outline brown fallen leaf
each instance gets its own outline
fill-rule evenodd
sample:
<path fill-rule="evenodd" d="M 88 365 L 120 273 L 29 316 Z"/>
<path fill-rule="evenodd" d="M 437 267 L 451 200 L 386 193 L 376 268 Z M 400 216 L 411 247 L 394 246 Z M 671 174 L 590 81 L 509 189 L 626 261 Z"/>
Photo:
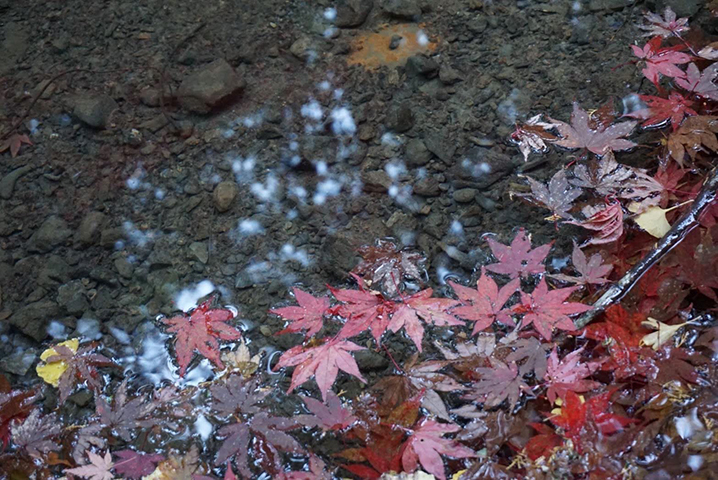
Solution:
<path fill-rule="evenodd" d="M 22 134 L 22 135 L 15 133 L 8 138 L 4 143 L 0 144 L 0 153 L 6 152 L 9 148 L 12 158 L 15 158 L 19 152 L 22 144 L 34 145 L 26 134 Z"/>

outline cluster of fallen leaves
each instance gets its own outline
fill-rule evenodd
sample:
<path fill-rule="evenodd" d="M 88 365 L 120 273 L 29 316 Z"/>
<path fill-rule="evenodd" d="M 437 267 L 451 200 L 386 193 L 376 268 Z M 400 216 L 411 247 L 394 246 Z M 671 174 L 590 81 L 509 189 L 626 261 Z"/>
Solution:
<path fill-rule="evenodd" d="M 637 146 L 626 138 L 639 125 L 637 120 L 618 121 L 611 103 L 591 112 L 574 105 L 570 123 L 535 116 L 512 135 L 525 157 L 553 145 L 581 152 L 579 159 L 544 182 L 526 176 L 528 186 L 514 195 L 550 211 L 549 221 L 583 227 L 589 234 L 584 244 L 574 243 L 570 258 L 556 258 L 552 242 L 536 245 L 522 228 L 511 239 L 488 237 L 482 246 L 495 260 L 477 268 L 472 281 L 452 281 L 436 289 L 426 288 L 425 256 L 383 239 L 359 250 L 362 260 L 351 274 L 352 285 L 314 292 L 294 287 L 292 302 L 269 309 L 269 314 L 286 325 L 276 335 L 288 335 L 289 349 L 264 357 L 238 326 L 237 311 L 209 298 L 190 311 L 157 319 L 169 335 L 179 377 L 188 377 L 199 361 L 215 369 L 216 376 L 201 385 L 138 386 L 138 380 L 122 374 L 103 345 L 74 338 L 48 347 L 35 369 L 45 388 L 14 388 L 0 375 L 0 478 L 174 479 L 255 478 L 263 475 L 282 480 L 347 478 L 647 478 L 659 472 L 662 478 L 710 478 L 718 455 L 718 394 L 715 390 L 718 371 L 712 360 L 718 353 L 718 327 L 713 326 L 712 306 L 718 299 L 718 209 L 709 210 L 697 227 L 625 297 L 586 328 L 575 330 L 573 319 L 587 310 L 599 291 L 622 275 L 670 226 L 670 219 L 697 195 L 702 171 L 717 150 L 715 47 L 688 47 L 683 38 L 689 24 L 667 8 L 662 15 L 647 14 L 644 29 L 651 38 L 643 47 L 632 46 L 646 76 L 656 87 L 658 95 L 640 95 L 644 107 L 624 115 L 641 120 L 644 128 L 671 128 L 658 153 L 665 160 L 643 170 L 618 163 L 613 153 Z M 82 421 L 66 412 L 69 402 L 82 406 Z M 673 89 L 665 92 L 661 78 L 671 78 Z"/>

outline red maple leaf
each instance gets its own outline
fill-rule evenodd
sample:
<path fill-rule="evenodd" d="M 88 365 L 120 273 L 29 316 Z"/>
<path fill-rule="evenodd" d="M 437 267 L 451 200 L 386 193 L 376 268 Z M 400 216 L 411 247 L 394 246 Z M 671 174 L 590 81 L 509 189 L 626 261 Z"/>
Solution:
<path fill-rule="evenodd" d="M 330 391 L 326 398 L 325 404 L 311 397 L 301 397 L 311 414 L 305 414 L 296 416 L 296 420 L 300 423 L 308 427 L 319 427 L 324 431 L 341 430 L 351 425 L 357 420 L 350 410 L 342 405 L 341 399 L 337 395 Z"/>
<path fill-rule="evenodd" d="M 516 278 L 511 281 L 500 289 L 492 278 L 487 275 L 484 267 L 482 267 L 482 274 L 475 289 L 462 286 L 453 282 L 449 282 L 463 305 L 453 309 L 453 313 L 464 319 L 475 322 L 472 336 L 492 325 L 494 320 L 510 326 L 514 323 L 510 315 L 510 310 L 503 309 L 506 302 L 520 288 L 520 279 Z"/>
<path fill-rule="evenodd" d="M 8 385 L 7 391 L 0 391 L 0 454 L 8 444 L 10 439 L 10 431 L 11 425 L 15 422 L 22 422 L 30 413 L 33 407 L 33 403 L 37 398 L 37 392 L 33 390 L 24 391 L 16 390 L 10 390 Z M 0 375 L 0 379 L 6 378 Z"/>
<path fill-rule="evenodd" d="M 301 346 L 296 346 L 284 352 L 278 361 L 277 368 L 296 366 L 287 393 L 291 393 L 295 388 L 304 383 L 314 376 L 324 401 L 327 402 L 327 393 L 331 388 L 340 370 L 354 376 L 366 384 L 366 380 L 362 376 L 355 361 L 350 352 L 361 350 L 365 350 L 365 348 L 337 337 L 319 346 L 307 348 Z"/>
<path fill-rule="evenodd" d="M 403 447 L 402 460 L 404 471 L 410 473 L 416 471 L 420 464 L 424 470 L 441 480 L 445 480 L 445 467 L 441 455 L 445 455 L 455 458 L 469 458 L 477 456 L 473 450 L 461 444 L 455 440 L 442 438 L 445 434 L 460 431 L 461 427 L 457 425 L 447 424 L 442 424 L 430 419 L 423 419 L 413 431 Z"/>
<path fill-rule="evenodd" d="M 603 263 L 603 256 L 599 253 L 594 253 L 589 259 L 574 241 L 572 256 L 572 263 L 575 270 L 580 276 L 576 277 L 563 274 L 556 274 L 548 275 L 552 278 L 566 282 L 573 283 L 580 285 L 599 284 L 604 284 L 609 281 L 605 276 L 609 274 L 613 269 L 613 265 Z"/>
<path fill-rule="evenodd" d="M 578 394 L 568 391 L 559 415 L 550 416 L 549 420 L 554 424 L 564 430 L 564 435 L 573 441 L 578 451 L 582 451 L 582 434 L 588 426 L 595 427 L 602 435 L 609 435 L 620 431 L 626 426 L 634 422 L 632 419 L 609 413 L 611 402 L 610 398 L 617 389 L 613 389 L 584 401 Z"/>
<path fill-rule="evenodd" d="M 564 301 L 579 287 L 572 287 L 549 290 L 544 277 L 531 293 L 520 292 L 522 303 L 514 306 L 513 311 L 518 314 L 523 314 L 523 326 L 525 327 L 533 324 L 535 329 L 545 340 L 550 341 L 554 329 L 571 330 L 575 329 L 574 325 L 568 315 L 582 313 L 591 309 L 589 305 Z"/>
<path fill-rule="evenodd" d="M 589 120 L 592 120 L 587 112 L 574 103 L 571 118 L 571 124 L 552 119 L 558 131 L 562 138 L 554 143 L 560 146 L 571 149 L 584 148 L 597 155 L 603 155 L 611 151 L 618 151 L 625 150 L 635 147 L 635 143 L 623 138 L 632 132 L 637 122 L 632 121 L 622 122 L 608 126 L 602 122 L 594 122 L 592 126 Z"/>
<path fill-rule="evenodd" d="M 496 273 L 506 275 L 513 279 L 520 276 L 525 277 L 534 274 L 539 274 L 545 272 L 545 267 L 542 263 L 548 254 L 553 242 L 538 247 L 532 250 L 530 239 L 522 228 L 517 233 L 510 245 L 505 245 L 498 242 L 491 238 L 486 239 L 490 248 L 498 263 L 487 265 L 486 270 Z"/>
<path fill-rule="evenodd" d="M 587 392 L 600 386 L 598 382 L 584 379 L 599 369 L 601 362 L 592 362 L 584 363 L 580 362 L 580 358 L 583 348 L 577 350 L 569 353 L 559 361 L 557 350 L 555 347 L 548 358 L 547 371 L 544 378 L 548 387 L 547 392 L 547 397 L 551 403 L 555 403 L 557 398 L 565 399 L 567 392 L 573 392 L 582 393 Z"/>
<path fill-rule="evenodd" d="M 385 299 L 380 293 L 364 289 L 362 278 L 352 274 L 359 286 L 359 290 L 329 288 L 336 299 L 343 303 L 331 309 L 331 313 L 338 315 L 346 319 L 345 325 L 338 334 L 339 338 L 349 338 L 357 335 L 364 331 L 369 329 L 377 343 L 380 343 L 381 337 L 388 327 L 391 314 L 396 310 L 396 303 Z"/>
<path fill-rule="evenodd" d="M 620 202 L 614 199 L 608 199 L 604 207 L 588 206 L 583 209 L 584 214 L 587 218 L 582 221 L 569 221 L 565 223 L 581 226 L 581 227 L 598 232 L 597 234 L 584 244 L 584 246 L 610 243 L 615 241 L 623 234 L 623 211 Z"/>
<path fill-rule="evenodd" d="M 330 303 L 328 297 L 316 297 L 297 288 L 293 288 L 293 292 L 299 306 L 291 306 L 273 309 L 268 312 L 278 315 L 291 322 L 288 326 L 276 334 L 291 333 L 296 333 L 306 329 L 306 338 L 310 337 L 316 334 L 323 327 L 323 319 L 325 314 L 329 308 Z"/>
<path fill-rule="evenodd" d="M 215 297 L 211 297 L 193 310 L 191 314 L 183 313 L 170 318 L 163 318 L 162 322 L 170 327 L 166 331 L 176 334 L 175 350 L 180 370 L 180 376 L 184 376 L 195 351 L 211 361 L 220 369 L 225 368 L 220 358 L 218 339 L 230 341 L 240 339 L 243 333 L 224 323 L 235 317 L 235 313 L 231 309 L 215 308 L 210 307 Z"/>
<path fill-rule="evenodd" d="M 684 48 L 683 46 L 665 47 L 661 47 L 662 40 L 662 36 L 656 36 L 647 42 L 643 48 L 634 45 L 630 45 L 635 56 L 645 61 L 646 65 L 642 72 L 646 78 L 658 87 L 659 77 L 660 74 L 677 79 L 685 78 L 686 74 L 677 65 L 687 63 L 691 61 L 691 56 L 685 53 L 678 51 Z"/>
<path fill-rule="evenodd" d="M 465 325 L 462 321 L 457 319 L 447 311 L 459 303 L 455 300 L 443 298 L 431 298 L 433 290 L 429 288 L 405 298 L 403 303 L 397 304 L 387 328 L 395 332 L 403 328 L 421 353 L 424 330 L 419 318 L 425 322 L 440 326 L 455 325 Z"/>
<path fill-rule="evenodd" d="M 627 114 L 627 116 L 646 120 L 640 125 L 645 128 L 658 127 L 670 121 L 672 126 L 673 131 L 677 130 L 686 115 L 697 115 L 697 112 L 691 108 L 694 102 L 686 98 L 678 92 L 672 91 L 667 99 L 649 95 L 639 95 L 640 99 L 647 105 L 647 108 L 643 108 Z"/>
<path fill-rule="evenodd" d="M 15 133 L 8 138 L 4 143 L 0 144 L 0 153 L 1 153 L 9 149 L 11 154 L 11 158 L 15 158 L 19 152 L 22 144 L 34 145 L 33 144 L 25 133 L 22 135 Z"/>
<path fill-rule="evenodd" d="M 561 446 L 563 443 L 563 438 L 555 433 L 555 431 L 548 426 L 540 423 L 532 423 L 527 424 L 539 432 L 538 435 L 531 437 L 524 447 L 523 451 L 530 460 L 534 461 L 542 457 L 549 457 L 552 450 L 557 447 Z"/>
<path fill-rule="evenodd" d="M 619 305 L 608 307 L 604 315 L 605 321 L 591 324 L 584 329 L 583 333 L 587 338 L 597 340 L 607 348 L 610 357 L 602 366 L 603 371 L 612 371 L 615 378 L 619 380 L 636 375 L 646 376 L 655 371 L 655 365 L 653 361 L 654 353 L 650 348 L 641 347 L 640 343 L 644 336 L 651 332 L 641 325 L 646 319 L 645 314 L 629 312 Z"/>

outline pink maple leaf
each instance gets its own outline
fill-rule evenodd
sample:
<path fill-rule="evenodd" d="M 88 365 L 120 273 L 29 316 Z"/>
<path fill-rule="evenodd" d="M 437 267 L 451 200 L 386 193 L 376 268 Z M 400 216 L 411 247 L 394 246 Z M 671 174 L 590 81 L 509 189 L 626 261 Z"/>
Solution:
<path fill-rule="evenodd" d="M 671 36 L 675 36 L 681 38 L 680 34 L 689 30 L 687 17 L 677 19 L 676 13 L 672 10 L 670 6 L 666 6 L 663 17 L 655 13 L 649 12 L 643 15 L 650 25 L 638 25 L 639 28 L 648 31 L 643 36 L 653 36 L 657 35 L 666 38 Z"/>
<path fill-rule="evenodd" d="M 677 78 L 676 83 L 687 91 L 694 93 L 702 97 L 714 100 L 718 100 L 718 85 L 715 83 L 718 78 L 718 63 L 714 63 L 705 68 L 701 73 L 695 63 L 688 64 L 686 72 L 686 78 Z"/>
<path fill-rule="evenodd" d="M 104 457 L 91 451 L 87 451 L 87 453 L 90 463 L 86 465 L 66 470 L 65 472 L 92 480 L 113 480 L 114 476 L 110 471 L 114 465 L 109 451 L 105 453 Z"/>
<path fill-rule="evenodd" d="M 319 427 L 324 431 L 341 430 L 353 424 L 357 419 L 348 408 L 344 407 L 340 398 L 334 392 L 329 391 L 326 398 L 326 402 L 323 403 L 313 398 L 302 396 L 302 399 L 311 413 L 307 414 L 299 415 L 295 417 L 298 422 L 308 427 Z"/>
<path fill-rule="evenodd" d="M 498 242 L 491 238 L 486 239 L 490 248 L 498 263 L 487 265 L 485 269 L 494 273 L 507 275 L 511 278 L 526 277 L 533 274 L 539 274 L 545 272 L 545 267 L 542 263 L 548 254 L 553 242 L 538 247 L 532 250 L 530 239 L 522 228 L 518 232 L 510 245 L 505 245 Z"/>
<path fill-rule="evenodd" d="M 455 458 L 469 458 L 477 456 L 473 450 L 461 444 L 455 440 L 442 438 L 445 434 L 460 431 L 461 427 L 457 425 L 439 423 L 433 420 L 423 419 L 412 433 L 403 447 L 402 462 L 404 471 L 411 473 L 417 470 L 420 464 L 424 470 L 441 480 L 445 480 L 445 467 L 441 455 L 445 455 Z"/>
<path fill-rule="evenodd" d="M 561 121 L 551 119 L 562 138 L 554 143 L 568 149 L 584 148 L 597 155 L 604 155 L 610 151 L 621 151 L 636 147 L 635 143 L 623 138 L 632 132 L 638 122 L 630 121 L 617 123 L 607 127 L 601 122 L 597 123 L 596 128 L 592 128 L 589 124 L 589 114 L 574 102 L 570 125 Z"/>
<path fill-rule="evenodd" d="M 361 350 L 365 350 L 365 348 L 340 338 L 334 338 L 319 346 L 307 348 L 301 346 L 296 346 L 284 352 L 278 362 L 276 368 L 296 366 L 287 393 L 291 393 L 295 388 L 304 383 L 314 376 L 324 401 L 327 402 L 327 393 L 335 381 L 340 370 L 354 376 L 366 384 L 366 380 L 362 376 L 355 361 L 350 352 Z"/>
<path fill-rule="evenodd" d="M 500 289 L 492 278 L 487 275 L 484 267 L 482 267 L 482 274 L 475 289 L 462 286 L 453 282 L 449 282 L 463 305 L 453 309 L 453 313 L 464 319 L 475 322 L 472 336 L 492 325 L 494 321 L 509 325 L 514 323 L 510 315 L 510 311 L 502 308 L 508 300 L 519 288 L 521 279 L 515 278 Z"/>
<path fill-rule="evenodd" d="M 547 371 L 544 378 L 548 387 L 547 392 L 547 396 L 550 402 L 554 404 L 558 397 L 565 399 L 567 392 L 585 393 L 602 385 L 598 382 L 584 379 L 599 369 L 602 362 L 590 362 L 586 363 L 580 362 L 580 356 L 583 351 L 583 347 L 568 354 L 560 360 L 555 347 L 548 358 L 547 367 Z"/>
<path fill-rule="evenodd" d="M 598 284 L 604 284 L 609 281 L 605 276 L 609 274 L 613 269 L 613 265 L 603 263 L 603 258 L 600 253 L 595 253 L 589 258 L 574 241 L 574 246 L 572 254 L 572 263 L 575 271 L 580 275 L 576 277 L 563 274 L 554 274 L 548 276 L 562 281 L 581 285 Z"/>
<path fill-rule="evenodd" d="M 690 62 L 692 57 L 688 54 L 679 51 L 683 46 L 667 47 L 661 47 L 662 37 L 656 36 L 647 42 L 643 48 L 634 45 L 630 45 L 635 56 L 645 61 L 646 65 L 642 72 L 646 78 L 658 87 L 659 77 L 660 74 L 676 79 L 685 78 L 686 74 L 677 65 Z"/>
<path fill-rule="evenodd" d="M 126 449 L 118 451 L 112 453 L 119 458 L 114 467 L 115 471 L 124 478 L 133 479 L 141 478 L 151 474 L 156 468 L 156 464 L 164 460 L 164 456 L 159 454 L 153 454 L 139 453 L 133 450 Z"/>
<path fill-rule="evenodd" d="M 20 134 L 14 133 L 4 142 L 0 146 L 0 153 L 1 153 L 9 149 L 11 154 L 11 158 L 15 158 L 18 154 L 22 145 L 22 144 L 33 145 L 32 141 L 29 138 L 26 134 Z"/>
<path fill-rule="evenodd" d="M 210 308 L 215 297 L 211 297 L 193 310 L 190 314 L 184 313 L 168 318 L 163 318 L 162 322 L 170 327 L 166 331 L 176 334 L 175 348 L 180 371 L 180 376 L 184 376 L 195 351 L 211 361 L 220 369 L 225 368 L 220 358 L 218 339 L 230 341 L 240 339 L 243 333 L 224 323 L 235 317 L 235 313 L 231 309 L 215 308 Z"/>
<path fill-rule="evenodd" d="M 306 329 L 306 338 L 310 337 L 316 334 L 323 327 L 323 319 L 325 314 L 329 308 L 330 303 L 328 297 L 316 297 L 297 288 L 293 288 L 293 292 L 299 306 L 291 306 L 273 309 L 268 312 L 278 315 L 291 322 L 288 326 L 276 334 L 291 333 L 296 333 Z"/>
<path fill-rule="evenodd" d="M 533 324 L 537 332 L 547 341 L 551 340 L 554 329 L 569 330 L 574 330 L 575 326 L 568 315 L 582 313 L 591 309 L 591 307 L 582 303 L 566 302 L 566 299 L 579 287 L 572 287 L 549 290 L 544 277 L 531 293 L 521 292 L 522 303 L 513 307 L 514 313 L 523 314 L 523 326 L 525 327 Z"/>
<path fill-rule="evenodd" d="M 334 313 L 346 319 L 344 326 L 338 334 L 338 338 L 349 338 L 369 329 L 377 343 L 380 343 L 381 337 L 388 327 L 391 315 L 396 309 L 395 302 L 385 299 L 380 293 L 364 289 L 362 279 L 356 275 L 352 275 L 359 284 L 359 290 L 329 288 L 336 299 L 343 303 L 330 310 Z"/>
<path fill-rule="evenodd" d="M 577 225 L 590 230 L 598 232 L 594 237 L 584 244 L 583 246 L 605 244 L 618 240 L 623 232 L 623 212 L 621 204 L 614 199 L 608 199 L 604 207 L 588 206 L 583 209 L 583 213 L 587 218 L 583 221 L 569 221 L 565 223 Z"/>
<path fill-rule="evenodd" d="M 395 333 L 403 328 L 415 344 L 417 348 L 421 353 L 424 330 L 419 318 L 428 323 L 440 326 L 455 325 L 463 325 L 465 324 L 447 311 L 459 303 L 455 300 L 443 298 L 431 298 L 433 290 L 429 288 L 404 299 L 404 302 L 396 305 L 396 309 L 387 327 Z"/>

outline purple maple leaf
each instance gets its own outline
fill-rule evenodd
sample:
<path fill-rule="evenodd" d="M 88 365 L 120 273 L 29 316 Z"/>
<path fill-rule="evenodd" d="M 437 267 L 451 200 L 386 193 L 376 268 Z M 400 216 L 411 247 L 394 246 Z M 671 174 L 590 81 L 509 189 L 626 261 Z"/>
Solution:
<path fill-rule="evenodd" d="M 621 122 L 604 128 L 600 126 L 595 129 L 589 127 L 589 114 L 574 103 L 571 118 L 571 125 L 551 118 L 562 138 L 554 143 L 560 146 L 571 149 L 580 148 L 585 148 L 597 155 L 603 155 L 610 151 L 618 151 L 625 150 L 635 147 L 635 143 L 623 138 L 632 132 L 638 122 L 634 121 Z"/>
<path fill-rule="evenodd" d="M 141 478 L 150 474 L 155 470 L 158 463 L 164 460 L 163 454 L 148 454 L 128 449 L 113 452 L 118 459 L 114 465 L 115 472 L 124 478 L 131 479 Z"/>

